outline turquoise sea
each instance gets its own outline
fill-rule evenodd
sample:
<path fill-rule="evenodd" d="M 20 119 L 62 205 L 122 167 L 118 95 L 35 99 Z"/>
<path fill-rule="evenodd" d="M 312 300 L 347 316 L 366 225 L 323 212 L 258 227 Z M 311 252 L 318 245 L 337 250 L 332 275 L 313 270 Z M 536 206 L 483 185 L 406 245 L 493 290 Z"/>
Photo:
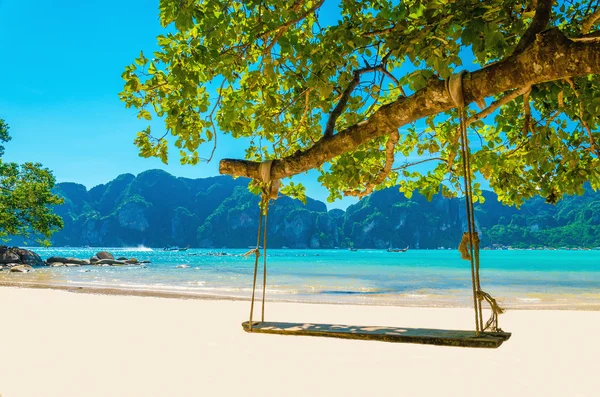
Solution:
<path fill-rule="evenodd" d="M 317 250 L 273 249 L 268 252 L 267 300 L 423 306 L 467 306 L 472 303 L 469 261 L 461 260 L 457 250 L 410 250 L 404 253 L 391 253 L 381 250 Z M 110 267 L 87 266 L 64 268 L 37 268 L 35 272 L 26 274 L 0 272 L 0 281 L 86 287 L 129 289 L 186 294 L 247 298 L 251 293 L 254 258 L 241 256 L 247 250 L 237 249 L 207 250 L 199 249 L 171 252 L 143 247 L 133 248 L 54 248 L 32 248 L 44 259 L 53 256 L 73 257 L 86 259 L 101 250 L 109 251 L 116 257 L 131 257 L 152 262 L 142 266 Z M 481 287 L 509 307 L 600 308 L 600 251 L 534 250 L 512 250 L 508 251 L 481 251 Z M 262 291 L 262 257 L 260 258 L 258 292 Z"/>

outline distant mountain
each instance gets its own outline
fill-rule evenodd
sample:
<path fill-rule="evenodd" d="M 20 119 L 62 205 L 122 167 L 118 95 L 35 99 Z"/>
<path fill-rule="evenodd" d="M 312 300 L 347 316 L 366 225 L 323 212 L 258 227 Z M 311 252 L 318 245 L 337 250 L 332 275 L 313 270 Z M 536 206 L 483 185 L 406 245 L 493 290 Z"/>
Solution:
<path fill-rule="evenodd" d="M 66 227 L 52 237 L 53 244 L 59 246 L 138 246 L 160 247 L 172 245 L 199 247 L 247 247 L 256 243 L 259 198 L 248 191 L 247 180 L 222 176 L 203 179 L 177 178 L 161 170 L 150 170 L 137 175 L 125 174 L 106 184 L 87 190 L 84 186 L 73 183 L 59 183 L 55 191 L 65 198 L 65 203 L 55 209 L 63 217 Z M 355 247 L 362 248 L 410 247 L 421 248 L 456 247 L 466 224 L 463 200 L 435 196 L 431 202 L 416 193 L 410 201 L 396 189 L 391 188 L 373 193 L 345 211 L 337 210 L 328 211 L 324 203 L 309 198 L 306 205 L 287 197 L 281 197 L 272 204 L 269 215 L 268 243 L 270 247 L 309 248 Z M 476 206 L 478 228 L 481 233 L 483 245 L 508 245 L 518 247 L 541 246 L 600 246 L 600 195 L 587 188 L 584 196 L 568 197 L 555 206 L 544 203 L 543 199 L 533 199 L 525 203 L 521 210 L 501 205 L 493 193 L 485 191 L 486 203 Z"/>

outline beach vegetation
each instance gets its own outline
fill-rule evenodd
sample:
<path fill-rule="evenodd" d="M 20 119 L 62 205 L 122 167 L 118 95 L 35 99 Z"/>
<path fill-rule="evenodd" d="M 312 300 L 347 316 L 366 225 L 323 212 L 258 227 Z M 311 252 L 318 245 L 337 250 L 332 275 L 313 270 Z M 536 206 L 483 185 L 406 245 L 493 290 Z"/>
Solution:
<path fill-rule="evenodd" d="M 2 119 L 0 119 L 0 239 L 7 241 L 14 236 L 18 236 L 26 241 L 33 241 L 44 244 L 49 244 L 48 238 L 55 232 L 64 226 L 61 217 L 54 213 L 54 206 L 64 203 L 63 199 L 51 191 L 56 183 L 52 172 L 38 163 L 27 162 L 22 164 L 2 160 L 5 150 L 4 143 L 10 141 L 9 125 Z"/>

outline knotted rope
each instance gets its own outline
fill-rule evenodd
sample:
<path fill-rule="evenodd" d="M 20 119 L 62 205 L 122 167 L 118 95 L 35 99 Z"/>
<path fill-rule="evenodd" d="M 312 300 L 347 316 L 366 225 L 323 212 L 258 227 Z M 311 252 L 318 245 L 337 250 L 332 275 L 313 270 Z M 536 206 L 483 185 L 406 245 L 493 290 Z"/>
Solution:
<path fill-rule="evenodd" d="M 267 279 L 267 229 L 269 204 L 270 200 L 278 198 L 278 192 L 280 185 L 280 180 L 271 180 L 271 174 L 272 160 L 262 161 L 259 167 L 260 184 L 262 193 L 260 206 L 259 223 L 257 234 L 257 240 L 256 247 L 244 254 L 246 256 L 255 255 L 254 275 L 251 302 L 249 325 L 251 331 L 253 324 L 253 316 L 257 275 L 260 253 L 261 233 L 263 240 L 263 280 L 262 303 L 262 310 L 261 321 L 264 322 L 265 312 L 266 283 Z"/>
<path fill-rule="evenodd" d="M 479 247 L 480 240 L 475 226 L 472 181 L 470 158 L 470 152 L 466 127 L 465 104 L 463 86 L 463 77 L 465 70 L 450 76 L 446 82 L 446 88 L 450 97 L 458 109 L 460 124 L 460 131 L 461 149 L 463 161 L 464 186 L 468 231 L 464 233 L 458 248 L 462 258 L 470 261 L 471 265 L 473 299 L 475 314 L 476 334 L 489 329 L 493 331 L 501 331 L 498 325 L 498 316 L 504 311 L 490 295 L 482 290 L 480 285 L 479 268 L 480 270 Z M 490 306 L 492 313 L 484 328 L 482 317 L 482 300 L 486 300 Z"/>

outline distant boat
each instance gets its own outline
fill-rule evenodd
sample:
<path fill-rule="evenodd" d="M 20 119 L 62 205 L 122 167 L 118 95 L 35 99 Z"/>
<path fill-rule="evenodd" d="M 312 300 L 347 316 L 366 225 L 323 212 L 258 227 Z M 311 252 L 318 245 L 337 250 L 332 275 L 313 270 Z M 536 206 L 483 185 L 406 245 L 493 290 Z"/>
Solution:
<path fill-rule="evenodd" d="M 175 246 L 169 246 L 164 248 L 163 247 L 163 251 L 179 251 L 180 249 L 179 247 Z"/>
<path fill-rule="evenodd" d="M 354 248 L 352 247 L 347 249 L 349 249 L 349 251 L 358 251 L 358 248 Z"/>
<path fill-rule="evenodd" d="M 391 247 L 387 249 L 387 252 L 405 252 L 409 249 L 408 245 L 406 248 L 402 249 L 395 249 L 391 248 Z"/>
<path fill-rule="evenodd" d="M 187 247 L 183 248 L 178 248 L 178 251 L 186 251 L 188 250 L 190 246 L 188 245 Z"/>

